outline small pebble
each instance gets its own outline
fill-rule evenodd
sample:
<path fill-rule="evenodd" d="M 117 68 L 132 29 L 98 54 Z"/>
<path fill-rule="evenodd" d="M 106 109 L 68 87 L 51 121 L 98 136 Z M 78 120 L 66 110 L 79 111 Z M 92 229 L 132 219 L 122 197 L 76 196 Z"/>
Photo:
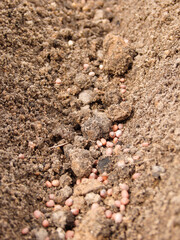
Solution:
<path fill-rule="evenodd" d="M 109 135 L 112 139 L 113 138 L 116 136 L 115 132 L 110 132 Z"/>
<path fill-rule="evenodd" d="M 122 205 L 121 203 L 120 207 L 120 211 L 123 212 L 125 211 L 125 205 Z"/>
<path fill-rule="evenodd" d="M 116 223 L 121 223 L 122 221 L 122 214 L 120 213 L 116 213 L 114 217 L 115 224 Z"/>
<path fill-rule="evenodd" d="M 31 141 L 30 140 L 28 146 L 32 149 L 34 149 L 36 145 Z"/>
<path fill-rule="evenodd" d="M 42 225 L 44 227 L 48 227 L 49 225 L 49 224 L 48 220 L 44 219 L 46 220 L 43 220 Z"/>
<path fill-rule="evenodd" d="M 118 138 L 122 135 L 122 131 L 121 130 L 117 130 L 116 133 L 116 137 Z"/>
<path fill-rule="evenodd" d="M 46 181 L 46 183 L 45 183 L 47 187 L 51 188 L 52 187 L 52 183 L 50 181 Z"/>
<path fill-rule="evenodd" d="M 126 91 L 126 89 L 121 89 L 121 93 L 124 94 Z"/>
<path fill-rule="evenodd" d="M 89 64 L 84 64 L 83 67 L 85 70 L 89 67 Z"/>
<path fill-rule="evenodd" d="M 97 179 L 97 175 L 95 173 L 91 173 L 89 177 L 89 179 Z"/>
<path fill-rule="evenodd" d="M 49 197 L 49 199 L 54 200 L 55 198 L 55 194 L 50 194 Z"/>
<path fill-rule="evenodd" d="M 91 209 L 95 209 L 99 207 L 99 204 L 97 203 L 93 203 L 91 207 Z"/>
<path fill-rule="evenodd" d="M 50 201 L 46 202 L 46 206 L 49 207 L 54 207 L 55 203 L 54 204 L 54 200 L 48 200 Z"/>
<path fill-rule="evenodd" d="M 91 77 L 95 76 L 95 72 L 89 72 L 89 76 L 93 76 Z"/>
<path fill-rule="evenodd" d="M 34 213 L 33 213 L 35 218 L 37 219 L 41 217 L 42 215 L 43 217 L 43 213 L 41 211 L 37 210 L 35 210 Z"/>
<path fill-rule="evenodd" d="M 107 148 L 111 148 L 115 145 L 111 142 L 107 141 L 106 146 Z"/>
<path fill-rule="evenodd" d="M 100 196 L 104 198 L 106 198 L 107 194 L 106 190 L 105 189 L 101 189 L 103 190 L 100 190 Z"/>
<path fill-rule="evenodd" d="M 74 42 L 71 40 L 69 40 L 68 43 L 69 46 L 73 46 Z"/>
<path fill-rule="evenodd" d="M 19 154 L 18 158 L 20 159 L 24 159 L 25 158 L 24 154 Z"/>
<path fill-rule="evenodd" d="M 97 139 L 97 143 L 96 141 L 98 147 L 100 147 L 98 148 L 102 147 L 102 142 L 98 140 Z"/>
<path fill-rule="evenodd" d="M 75 237 L 74 236 L 74 231 L 70 230 L 68 230 L 65 234 L 65 238 L 68 239 Z"/>
<path fill-rule="evenodd" d="M 123 205 L 127 205 L 129 203 L 129 199 L 127 198 L 122 198 L 121 201 L 122 206 Z"/>
<path fill-rule="evenodd" d="M 139 173 L 135 173 L 132 175 L 132 179 L 135 180 L 139 178 L 141 174 Z"/>
<path fill-rule="evenodd" d="M 52 186 L 57 187 L 60 185 L 60 181 L 58 180 L 53 180 L 52 182 Z"/>
<path fill-rule="evenodd" d="M 122 198 L 129 198 L 129 194 L 127 190 L 122 190 L 121 194 Z"/>
<path fill-rule="evenodd" d="M 29 229 L 30 228 L 26 227 L 22 229 L 21 233 L 24 235 L 28 234 L 29 230 Z"/>
<path fill-rule="evenodd" d="M 75 208 L 73 209 L 71 209 L 72 214 L 75 216 L 77 216 L 79 213 L 79 209 Z"/>
<path fill-rule="evenodd" d="M 101 141 L 102 145 L 105 146 L 106 144 L 106 139 L 102 138 Z"/>
<path fill-rule="evenodd" d="M 69 200 L 68 198 L 65 202 L 65 205 L 70 207 L 71 205 L 72 207 L 73 201 L 70 197 Z"/>
<path fill-rule="evenodd" d="M 107 148 L 106 150 L 106 154 L 107 156 L 111 156 L 113 152 L 113 149 L 111 148 Z"/>
<path fill-rule="evenodd" d="M 57 78 L 55 82 L 55 84 L 61 84 L 62 81 L 58 78 Z"/>
<path fill-rule="evenodd" d="M 118 200 L 117 199 L 114 203 L 115 206 L 119 208 L 120 208 L 121 204 L 122 203 Z"/>
<path fill-rule="evenodd" d="M 112 212 L 110 210 L 106 210 L 105 213 L 106 218 L 110 219 L 112 216 Z"/>
<path fill-rule="evenodd" d="M 143 144 L 142 142 L 142 147 L 148 147 L 149 145 L 149 143 L 148 142 L 144 142 Z"/>
<path fill-rule="evenodd" d="M 102 70 L 103 69 L 103 65 L 99 65 L 99 69 Z"/>
<path fill-rule="evenodd" d="M 113 125 L 113 130 L 115 133 L 118 129 L 118 125 Z"/>
<path fill-rule="evenodd" d="M 129 190 L 129 186 L 128 185 L 124 183 L 122 185 L 120 182 L 119 186 L 121 190 L 125 190 L 128 191 Z"/>
<path fill-rule="evenodd" d="M 113 193 L 112 189 L 113 188 L 107 190 L 107 194 L 108 196 L 112 196 L 112 191 Z"/>

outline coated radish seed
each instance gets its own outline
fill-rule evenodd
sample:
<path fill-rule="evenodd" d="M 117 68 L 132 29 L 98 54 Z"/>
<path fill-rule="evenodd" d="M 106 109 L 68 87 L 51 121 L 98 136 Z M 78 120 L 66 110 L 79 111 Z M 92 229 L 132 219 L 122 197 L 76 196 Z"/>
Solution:
<path fill-rule="evenodd" d="M 100 196 L 104 198 L 106 198 L 107 194 L 106 190 L 104 189 L 103 188 L 100 192 Z"/>
<path fill-rule="evenodd" d="M 99 204 L 97 203 L 93 203 L 91 207 L 91 209 L 95 209 L 99 207 Z"/>
<path fill-rule="evenodd" d="M 94 173 L 91 173 L 89 177 L 89 179 L 96 179 L 97 177 L 98 176 Z"/>
<path fill-rule="evenodd" d="M 108 196 L 112 196 L 112 191 L 113 193 L 112 189 L 113 188 L 107 190 L 107 194 Z"/>
<path fill-rule="evenodd" d="M 128 194 L 127 190 L 122 190 L 121 194 L 122 198 L 129 198 L 129 192 Z"/>
<path fill-rule="evenodd" d="M 47 187 L 51 188 L 52 187 L 52 183 L 50 181 L 46 181 L 46 183 L 45 183 Z"/>
<path fill-rule="evenodd" d="M 115 224 L 116 223 L 121 223 L 122 221 L 122 214 L 120 213 L 116 213 L 114 217 Z"/>
<path fill-rule="evenodd" d="M 113 152 L 113 149 L 111 148 L 107 148 L 106 150 L 106 154 L 107 156 L 111 156 Z"/>
<path fill-rule="evenodd" d="M 100 176 L 96 179 L 100 182 L 103 182 L 103 180 L 102 176 Z"/>
<path fill-rule="evenodd" d="M 99 65 L 99 69 L 102 70 L 103 69 L 103 65 Z"/>
<path fill-rule="evenodd" d="M 120 130 L 123 129 L 123 124 L 118 124 L 118 127 Z"/>
<path fill-rule="evenodd" d="M 129 186 L 127 184 L 123 183 L 121 184 L 120 182 L 119 186 L 121 190 L 124 190 L 128 191 L 129 190 Z"/>
<path fill-rule="evenodd" d="M 121 89 L 121 93 L 124 94 L 126 91 L 126 89 Z"/>
<path fill-rule="evenodd" d="M 116 136 L 113 140 L 113 143 L 116 144 L 117 144 L 118 140 L 118 138 Z"/>
<path fill-rule="evenodd" d="M 55 198 L 55 194 L 49 194 L 49 199 L 54 200 Z"/>
<path fill-rule="evenodd" d="M 116 137 L 118 138 L 122 135 L 122 131 L 121 130 L 117 130 L 116 133 Z"/>
<path fill-rule="evenodd" d="M 125 205 L 120 205 L 120 210 L 121 212 L 125 211 Z"/>
<path fill-rule="evenodd" d="M 95 77 L 93 76 L 95 76 L 95 72 L 89 72 L 89 76 Z"/>
<path fill-rule="evenodd" d="M 96 141 L 98 147 L 100 147 L 98 148 L 102 147 L 102 142 L 98 140 L 97 139 L 97 143 Z"/>
<path fill-rule="evenodd" d="M 135 180 L 139 178 L 141 174 L 139 173 L 135 173 L 132 175 L 132 179 Z"/>
<path fill-rule="evenodd" d="M 120 208 L 121 204 L 122 203 L 118 200 L 117 199 L 114 203 L 115 206 L 119 208 Z"/>
<path fill-rule="evenodd" d="M 34 213 L 33 213 L 35 218 L 37 219 L 41 217 L 42 215 L 43 217 L 43 213 L 41 211 L 37 210 L 35 210 Z"/>
<path fill-rule="evenodd" d="M 42 225 L 44 227 L 48 227 L 49 225 L 49 224 L 48 220 L 44 219 L 46 220 L 43 220 Z"/>
<path fill-rule="evenodd" d="M 102 145 L 105 146 L 106 144 L 106 139 L 102 138 L 101 141 Z"/>
<path fill-rule="evenodd" d="M 108 180 L 104 180 L 106 181 L 102 182 L 106 185 L 108 184 Z"/>
<path fill-rule="evenodd" d="M 24 235 L 28 234 L 29 230 L 29 229 L 30 228 L 26 227 L 22 229 L 21 233 Z"/>
<path fill-rule="evenodd" d="M 115 145 L 111 142 L 107 141 L 106 146 L 107 148 L 111 148 Z"/>
<path fill-rule="evenodd" d="M 113 138 L 117 135 L 113 132 L 110 132 L 109 135 L 112 139 Z"/>
<path fill-rule="evenodd" d="M 115 133 L 118 129 L 118 126 L 117 125 L 113 125 L 113 130 Z"/>
<path fill-rule="evenodd" d="M 50 201 L 46 202 L 46 206 L 49 207 L 54 207 L 55 203 L 54 204 L 54 200 L 48 200 Z"/>
<path fill-rule="evenodd" d="M 70 197 L 69 200 L 68 198 L 65 202 L 65 205 L 70 207 L 71 205 L 72 207 L 73 201 Z"/>
<path fill-rule="evenodd" d="M 55 205 L 53 209 L 53 211 L 56 211 L 62 209 L 62 206 L 58 205 Z"/>
<path fill-rule="evenodd" d="M 126 81 L 124 80 L 126 79 L 122 78 L 121 77 L 120 82 L 124 83 Z"/>
<path fill-rule="evenodd" d="M 70 230 L 68 230 L 65 234 L 65 238 L 67 239 L 75 237 L 74 236 L 74 231 Z"/>
<path fill-rule="evenodd" d="M 18 158 L 20 159 L 24 159 L 25 158 L 24 154 L 20 153 L 22 154 L 19 154 Z"/>
<path fill-rule="evenodd" d="M 119 86 L 121 87 L 119 88 L 126 89 L 126 85 L 123 84 Z"/>
<path fill-rule="evenodd" d="M 127 205 L 129 203 L 129 199 L 127 198 L 122 198 L 121 201 L 122 206 L 123 205 Z"/>
<path fill-rule="evenodd" d="M 92 168 L 92 173 L 97 174 L 98 172 L 99 171 L 95 168 Z"/>
<path fill-rule="evenodd" d="M 57 78 L 55 82 L 55 84 L 61 84 L 62 81 L 58 78 Z"/>
<path fill-rule="evenodd" d="M 77 216 L 79 213 L 79 209 L 75 208 L 73 209 L 71 209 L 72 214 L 75 216 Z"/>
<path fill-rule="evenodd" d="M 69 40 L 68 43 L 69 46 L 73 46 L 74 42 L 71 40 Z"/>
<path fill-rule="evenodd" d="M 108 179 L 108 174 L 106 172 L 102 173 L 103 182 L 104 181 Z"/>
<path fill-rule="evenodd" d="M 148 147 L 149 145 L 149 143 L 148 142 L 144 142 L 143 144 L 142 142 L 142 147 Z"/>
<path fill-rule="evenodd" d="M 53 180 L 52 182 L 52 186 L 57 187 L 60 185 L 60 181 L 58 180 Z"/>
<path fill-rule="evenodd" d="M 89 67 L 89 64 L 84 64 L 83 67 L 85 70 Z"/>
<path fill-rule="evenodd" d="M 106 218 L 110 219 L 112 216 L 112 212 L 110 210 L 106 210 L 105 213 Z"/>

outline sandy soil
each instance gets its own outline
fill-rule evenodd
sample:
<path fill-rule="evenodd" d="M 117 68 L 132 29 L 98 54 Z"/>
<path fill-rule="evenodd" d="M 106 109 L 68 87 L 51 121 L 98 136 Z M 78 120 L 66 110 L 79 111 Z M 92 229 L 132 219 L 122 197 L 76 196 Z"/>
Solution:
<path fill-rule="evenodd" d="M 83 235 L 82 230 L 88 233 L 88 229 L 82 229 L 86 222 L 95 221 L 92 215 L 87 216 L 88 208 L 86 204 L 83 205 L 79 216 L 80 226 L 66 226 L 64 230 L 75 229 L 76 239 L 132 239 L 178 240 L 180 235 L 180 146 L 180 109 L 179 104 L 180 48 L 180 32 L 179 28 L 180 0 L 141 0 L 93 0 L 70 1 L 32 0 L 1 0 L 0 5 L 0 88 L 1 94 L 0 105 L 1 109 L 0 128 L 1 145 L 0 154 L 1 158 L 0 165 L 0 233 L 1 239 L 43 239 L 34 234 L 41 226 L 41 222 L 33 218 L 33 210 L 40 209 L 51 223 L 47 229 L 48 239 L 65 239 L 53 235 L 57 228 L 51 221 L 52 210 L 46 207 L 46 202 L 50 193 L 57 195 L 64 186 L 60 184 L 57 188 L 48 188 L 44 185 L 47 180 L 60 179 L 65 175 L 71 180 L 67 183 L 74 192 L 78 175 L 73 170 L 72 162 L 66 153 L 66 147 L 51 148 L 59 144 L 67 143 L 74 147 L 77 143 L 74 138 L 81 135 L 88 142 L 80 144 L 80 148 L 90 151 L 95 145 L 96 139 L 92 139 L 83 128 L 87 119 L 91 117 L 95 110 L 103 112 L 109 116 L 112 104 L 127 104 L 131 112 L 121 119 L 114 114 L 111 123 L 124 123 L 124 130 L 121 140 L 122 150 L 129 148 L 129 152 L 121 151 L 120 158 L 126 161 L 134 156 L 139 156 L 139 160 L 128 164 L 125 170 L 119 171 L 116 167 L 116 160 L 113 160 L 109 172 L 109 187 L 118 186 L 121 179 L 130 185 L 130 202 L 127 207 L 121 224 L 116 224 L 109 219 L 107 230 L 91 238 Z M 105 39 L 108 33 L 118 36 L 124 41 L 123 46 L 116 45 L 120 55 L 116 55 L 116 49 L 113 56 L 105 55 Z M 79 94 L 85 90 L 90 90 L 91 100 L 87 103 L 83 102 Z M 123 60 L 119 62 L 120 67 L 106 65 L 111 64 L 115 55 L 115 62 L 120 60 L 121 53 L 122 46 Z M 122 78 L 125 78 L 126 92 L 122 94 L 120 87 Z M 22 237 L 21 228 L 29 226 L 29 233 Z M 135 172 L 142 173 L 136 181 L 132 181 L 132 176 Z M 103 227 L 104 222 L 97 217 L 97 226 Z M 94 159 L 98 160 L 101 151 L 97 150 L 97 156 L 93 155 Z M 142 147 L 142 142 L 149 142 L 149 147 Z M 55 84 L 58 78 L 62 80 L 60 84 Z M 99 138 L 107 136 L 104 131 Z M 88 68 L 84 69 L 84 64 L 89 64 Z M 103 69 L 99 69 L 99 65 L 104 65 Z M 155 166 L 159 166 L 157 172 Z"/>

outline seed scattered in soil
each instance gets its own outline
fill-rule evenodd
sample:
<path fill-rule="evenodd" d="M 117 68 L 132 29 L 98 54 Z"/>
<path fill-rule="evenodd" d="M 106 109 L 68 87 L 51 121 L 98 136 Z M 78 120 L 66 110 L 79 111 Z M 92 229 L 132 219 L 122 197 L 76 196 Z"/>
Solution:
<path fill-rule="evenodd" d="M 49 224 L 48 220 L 44 219 L 46 220 L 43 220 L 42 225 L 44 227 L 48 227 L 49 225 Z"/>
<path fill-rule="evenodd" d="M 89 72 L 89 76 L 94 77 L 95 76 L 95 72 Z"/>
<path fill-rule="evenodd" d="M 129 198 L 129 194 L 127 190 L 122 190 L 121 194 L 122 198 Z"/>
<path fill-rule="evenodd" d="M 21 233 L 24 235 L 28 234 L 29 233 L 29 229 L 30 228 L 26 227 L 22 229 Z"/>
<path fill-rule="evenodd" d="M 93 203 L 91 207 L 91 209 L 95 209 L 99 207 L 99 204 L 97 203 Z"/>
<path fill-rule="evenodd" d="M 139 173 L 135 173 L 132 175 L 132 179 L 135 180 L 139 178 L 141 174 Z"/>
<path fill-rule="evenodd" d="M 105 172 L 103 172 L 102 175 L 103 181 L 107 180 L 108 178 L 108 174 Z"/>
<path fill-rule="evenodd" d="M 144 142 L 143 144 L 142 142 L 142 147 L 148 147 L 149 145 L 149 143 L 148 142 Z"/>
<path fill-rule="evenodd" d="M 98 147 L 102 147 L 102 142 L 98 140 L 97 141 L 97 145 Z"/>
<path fill-rule="evenodd" d="M 116 137 L 118 138 L 122 135 L 122 131 L 121 130 L 117 130 L 116 133 Z"/>
<path fill-rule="evenodd" d="M 124 94 L 126 91 L 126 89 L 121 89 L 121 93 Z"/>
<path fill-rule="evenodd" d="M 107 194 L 108 196 L 112 196 L 112 192 L 113 192 L 112 188 L 107 190 Z"/>
<path fill-rule="evenodd" d="M 113 148 L 114 144 L 111 142 L 107 141 L 106 146 L 108 148 Z"/>
<path fill-rule="evenodd" d="M 60 181 L 58 180 L 53 180 L 52 182 L 52 186 L 57 187 L 60 185 Z"/>
<path fill-rule="evenodd" d="M 95 168 L 92 168 L 92 173 L 97 174 L 98 172 L 99 171 Z"/>
<path fill-rule="evenodd" d="M 106 139 L 102 138 L 101 141 L 102 145 L 105 146 L 106 144 Z"/>
<path fill-rule="evenodd" d="M 118 141 L 118 138 L 116 136 L 113 140 L 113 144 L 117 144 Z M 119 146 L 120 146 L 121 145 L 119 145 Z M 116 147 L 116 146 L 115 145 L 115 147 Z M 117 146 L 118 146 L 118 145 L 117 145 Z"/>
<path fill-rule="evenodd" d="M 87 70 L 89 66 L 89 64 L 84 64 L 83 67 L 86 71 Z"/>
<path fill-rule="evenodd" d="M 116 207 L 120 208 L 121 204 L 121 201 L 117 200 L 114 202 L 114 203 Z"/>
<path fill-rule="evenodd" d="M 99 65 L 99 69 L 102 70 L 103 69 L 103 65 Z"/>
<path fill-rule="evenodd" d="M 72 207 L 73 201 L 70 197 L 69 200 L 68 198 L 65 202 L 65 205 L 70 207 L 71 205 Z"/>
<path fill-rule="evenodd" d="M 20 153 L 18 157 L 20 159 L 24 159 L 25 158 L 24 154 Z"/>
<path fill-rule="evenodd" d="M 78 185 L 81 183 L 81 179 L 77 179 L 76 182 L 77 186 Z"/>
<path fill-rule="evenodd" d="M 116 223 L 121 223 L 122 221 L 122 214 L 120 213 L 116 213 L 114 217 L 115 224 Z"/>
<path fill-rule="evenodd" d="M 74 42 L 71 40 L 69 40 L 68 43 L 69 46 L 73 46 Z"/>
<path fill-rule="evenodd" d="M 54 204 L 54 200 L 48 200 L 50 201 L 46 202 L 46 206 L 49 207 L 54 207 L 55 203 Z"/>
<path fill-rule="evenodd" d="M 106 154 L 107 156 L 111 156 L 113 152 L 113 149 L 111 148 L 107 148 L 106 150 Z"/>
<path fill-rule="evenodd" d="M 50 194 L 49 197 L 50 200 L 54 200 L 55 198 L 55 194 Z"/>
<path fill-rule="evenodd" d="M 122 198 L 121 201 L 122 206 L 123 205 L 127 205 L 129 203 L 129 199 L 127 198 Z"/>
<path fill-rule="evenodd" d="M 112 212 L 110 210 L 106 210 L 105 213 L 106 218 L 110 219 L 112 216 Z"/>
<path fill-rule="evenodd" d="M 68 239 L 70 239 L 74 237 L 74 231 L 70 230 L 69 230 L 65 233 L 65 238 Z"/>
<path fill-rule="evenodd" d="M 43 213 L 41 211 L 37 210 L 35 210 L 34 213 L 33 213 L 35 218 L 37 219 L 43 216 Z"/>
<path fill-rule="evenodd" d="M 118 129 L 118 125 L 113 125 L 113 130 L 115 133 Z"/>
<path fill-rule="evenodd" d="M 126 89 L 126 85 L 123 84 L 119 86 L 121 87 L 119 88 Z"/>
<path fill-rule="evenodd" d="M 73 215 L 77 216 L 79 213 L 79 209 L 75 208 L 73 209 L 71 209 L 71 211 L 73 214 Z"/>
<path fill-rule="evenodd" d="M 129 186 L 128 185 L 124 183 L 120 183 L 119 186 L 121 190 L 125 190 L 128 191 L 129 190 Z"/>
<path fill-rule="evenodd" d="M 116 136 L 115 132 L 110 132 L 109 135 L 112 139 L 113 138 Z"/>
<path fill-rule="evenodd" d="M 100 192 L 100 196 L 103 198 L 106 198 L 107 194 L 106 190 L 104 189 L 103 188 Z"/>
<path fill-rule="evenodd" d="M 125 211 L 125 205 L 122 205 L 121 203 L 120 207 L 120 211 L 123 212 Z"/>
<path fill-rule="evenodd" d="M 52 187 L 52 183 L 50 181 L 46 181 L 46 183 L 45 183 L 47 187 L 51 188 Z"/>
<path fill-rule="evenodd" d="M 118 128 L 121 130 L 122 130 L 124 126 L 122 125 L 124 124 L 118 124 Z"/>
<path fill-rule="evenodd" d="M 57 85 L 61 84 L 62 80 L 61 82 L 61 79 L 57 78 L 55 82 L 55 84 L 59 84 Z"/>
<path fill-rule="evenodd" d="M 89 177 L 89 179 L 96 179 L 97 177 L 98 176 L 94 173 L 91 173 Z"/>

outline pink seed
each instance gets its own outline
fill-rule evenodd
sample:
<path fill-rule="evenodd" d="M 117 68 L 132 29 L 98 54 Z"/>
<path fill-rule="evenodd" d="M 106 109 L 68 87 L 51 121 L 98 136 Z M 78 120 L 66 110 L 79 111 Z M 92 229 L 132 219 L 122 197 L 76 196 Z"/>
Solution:
<path fill-rule="evenodd" d="M 49 225 L 49 224 L 48 220 L 44 219 L 46 220 L 43 220 L 42 225 L 44 227 L 48 227 Z"/>
<path fill-rule="evenodd" d="M 116 136 L 113 140 L 113 143 L 116 144 L 117 144 L 118 140 L 118 138 Z"/>
<path fill-rule="evenodd" d="M 50 181 L 46 181 L 46 183 L 45 183 L 47 187 L 51 188 L 52 186 L 51 182 Z"/>
<path fill-rule="evenodd" d="M 46 206 L 49 207 L 54 207 L 55 203 L 54 204 L 54 200 L 48 200 L 50 201 L 46 202 Z"/>
<path fill-rule="evenodd" d="M 55 194 L 50 194 L 49 197 L 49 199 L 54 200 L 55 198 Z"/>
<path fill-rule="evenodd" d="M 91 209 L 95 209 L 99 207 L 99 204 L 97 203 L 93 203 L 91 207 Z"/>
<path fill-rule="evenodd" d="M 53 179 L 52 184 L 54 187 L 58 187 L 60 185 L 60 181 L 58 180 L 54 180 Z"/>
<path fill-rule="evenodd" d="M 29 229 L 30 228 L 26 227 L 22 229 L 21 233 L 24 235 L 28 234 L 29 230 Z"/>
<path fill-rule="evenodd" d="M 69 200 L 68 198 L 65 202 L 65 205 L 70 207 L 71 205 L 72 207 L 73 201 L 70 197 Z"/>
<path fill-rule="evenodd" d="M 124 83 L 122 82 L 125 82 L 125 80 L 126 79 L 122 78 L 121 77 L 120 82 Z"/>
<path fill-rule="evenodd" d="M 96 179 L 97 177 L 98 176 L 94 173 L 91 173 L 89 177 L 89 179 Z"/>
<path fill-rule="evenodd" d="M 140 156 L 136 155 L 137 156 L 133 156 L 134 161 L 135 160 L 139 160 Z"/>
<path fill-rule="evenodd" d="M 58 77 L 55 82 L 55 84 L 61 84 L 61 81 Z"/>
<path fill-rule="evenodd" d="M 126 85 L 123 84 L 119 86 L 121 87 L 119 88 L 126 89 Z"/>
<path fill-rule="evenodd" d="M 95 77 L 93 76 L 95 76 L 95 72 L 91 71 L 93 72 L 89 72 L 89 76 Z"/>
<path fill-rule="evenodd" d="M 120 182 L 119 186 L 121 190 L 125 190 L 128 191 L 129 190 L 129 186 L 128 185 L 124 183 L 122 185 Z"/>
<path fill-rule="evenodd" d="M 28 146 L 32 149 L 34 149 L 36 145 L 31 141 L 30 140 Z"/>
<path fill-rule="evenodd" d="M 98 148 L 102 147 L 102 142 L 98 140 L 97 139 L 97 143 L 96 141 L 98 147 L 100 147 Z"/>
<path fill-rule="evenodd" d="M 121 194 L 122 196 L 122 198 L 129 198 L 129 194 L 127 190 L 122 190 Z"/>
<path fill-rule="evenodd" d="M 34 213 L 33 213 L 35 218 L 37 219 L 41 217 L 42 215 L 43 217 L 43 213 L 41 211 L 37 210 L 35 210 Z"/>
<path fill-rule="evenodd" d="M 113 152 L 113 149 L 111 148 L 107 148 L 106 150 L 106 154 L 107 156 L 111 156 Z"/>
<path fill-rule="evenodd" d="M 149 143 L 148 142 L 144 142 L 143 144 L 142 142 L 142 147 L 148 147 L 149 145 Z"/>
<path fill-rule="evenodd" d="M 124 94 L 126 91 L 126 89 L 121 89 L 121 93 Z"/>
<path fill-rule="evenodd" d="M 110 132 L 109 135 L 112 139 L 113 138 L 116 136 L 114 132 Z"/>
<path fill-rule="evenodd" d="M 112 216 L 112 212 L 110 210 L 106 210 L 105 212 L 106 218 L 110 219 Z"/>
<path fill-rule="evenodd" d="M 127 198 L 122 198 L 121 201 L 122 206 L 123 205 L 127 205 L 129 203 L 129 199 Z"/>
<path fill-rule="evenodd" d="M 116 133 L 116 137 L 118 138 L 122 135 L 122 131 L 121 130 L 117 130 Z"/>
<path fill-rule="evenodd" d="M 98 172 L 99 171 L 95 168 L 92 168 L 92 173 L 97 174 Z"/>
<path fill-rule="evenodd" d="M 106 146 L 107 148 L 111 148 L 115 145 L 111 142 L 107 141 Z"/>
<path fill-rule="evenodd" d="M 120 205 L 120 210 L 121 212 L 125 211 L 125 205 Z"/>
<path fill-rule="evenodd" d="M 113 130 L 115 133 L 118 129 L 118 126 L 116 125 L 117 124 L 113 125 Z"/>
<path fill-rule="evenodd" d="M 117 199 L 114 203 L 116 207 L 120 208 L 121 204 L 122 203 L 118 200 Z"/>
<path fill-rule="evenodd" d="M 76 182 L 77 186 L 78 185 L 81 183 L 81 179 L 77 179 Z"/>
<path fill-rule="evenodd" d="M 110 196 L 111 196 L 113 191 L 112 192 L 112 188 L 107 190 L 107 195 Z"/>
<path fill-rule="evenodd" d="M 116 213 L 114 217 L 115 223 L 121 223 L 122 221 L 122 214 L 120 213 Z"/>
<path fill-rule="evenodd" d="M 106 139 L 102 138 L 101 141 L 102 145 L 105 146 L 106 144 Z"/>
<path fill-rule="evenodd" d="M 25 158 L 24 154 L 20 153 L 22 154 L 19 154 L 18 158 L 20 159 L 24 159 Z"/>
<path fill-rule="evenodd" d="M 74 236 L 74 231 L 70 230 L 68 230 L 65 234 L 65 238 L 67 239 L 75 237 Z"/>
<path fill-rule="evenodd" d="M 100 176 L 96 179 L 100 182 L 103 182 L 103 180 L 102 176 Z"/>
<path fill-rule="evenodd" d="M 135 180 L 139 178 L 141 174 L 139 173 L 135 173 L 132 175 L 132 179 Z"/>
<path fill-rule="evenodd" d="M 118 124 L 118 127 L 120 130 L 123 129 L 123 124 Z"/>
<path fill-rule="evenodd" d="M 83 67 L 85 70 L 89 67 L 89 64 L 84 64 Z"/>
<path fill-rule="evenodd" d="M 71 209 L 72 214 L 76 216 L 79 214 L 79 209 L 75 208 L 73 209 Z"/>
<path fill-rule="evenodd" d="M 106 186 L 108 184 L 108 180 L 104 180 L 103 184 L 104 183 Z"/>
<path fill-rule="evenodd" d="M 107 194 L 106 190 L 104 189 L 103 188 L 100 192 L 100 196 L 104 198 L 106 198 Z"/>

